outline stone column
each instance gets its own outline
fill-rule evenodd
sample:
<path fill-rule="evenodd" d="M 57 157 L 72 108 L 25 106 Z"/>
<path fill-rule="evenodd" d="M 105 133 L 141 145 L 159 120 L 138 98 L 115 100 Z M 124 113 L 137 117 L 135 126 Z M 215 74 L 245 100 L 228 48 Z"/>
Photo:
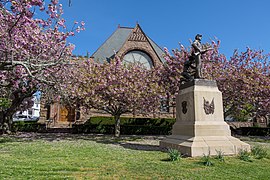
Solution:
<path fill-rule="evenodd" d="M 217 154 L 217 151 L 221 151 L 226 155 L 230 155 L 237 154 L 240 149 L 245 149 L 250 151 L 250 145 L 241 141 L 238 139 L 231 136 L 231 132 L 228 124 L 224 121 L 223 112 L 222 94 L 218 89 L 216 81 L 205 80 L 201 79 L 195 79 L 194 81 L 181 85 L 179 93 L 176 99 L 176 122 L 173 126 L 172 135 L 168 137 L 160 142 L 160 147 L 165 148 L 171 148 L 178 149 L 181 153 L 191 157 L 198 156 L 209 155 L 207 154 L 213 155 Z"/>
<path fill-rule="evenodd" d="M 38 122 L 42 124 L 45 124 L 46 123 L 47 109 L 45 106 L 45 102 L 42 98 L 41 100 L 40 105 L 40 114 L 39 121 Z"/>

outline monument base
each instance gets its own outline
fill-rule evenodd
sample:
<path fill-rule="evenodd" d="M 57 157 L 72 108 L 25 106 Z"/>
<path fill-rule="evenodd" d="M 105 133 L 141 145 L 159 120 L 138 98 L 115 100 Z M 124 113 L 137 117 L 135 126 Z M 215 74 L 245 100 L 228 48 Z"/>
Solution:
<path fill-rule="evenodd" d="M 193 157 L 207 155 L 217 155 L 218 151 L 222 152 L 225 155 L 233 155 L 238 154 L 238 153 L 240 149 L 249 151 L 250 149 L 250 145 L 241 141 L 238 139 L 231 136 L 202 136 L 190 137 L 178 135 L 173 135 L 168 137 L 160 142 L 160 147 L 163 148 L 171 148 L 179 150 L 180 153 L 184 155 Z"/>
<path fill-rule="evenodd" d="M 160 148 L 171 148 L 179 150 L 184 155 L 193 157 L 207 155 L 216 155 L 219 151 L 226 155 L 231 155 L 238 154 L 240 149 L 250 151 L 250 145 L 241 141 L 238 139 L 231 136 L 231 132 L 228 124 L 224 121 L 223 112 L 222 94 L 218 89 L 215 81 L 196 79 L 192 82 L 187 83 L 180 87 L 179 95 L 176 98 L 176 122 L 173 126 L 172 135 L 161 141 L 160 142 Z"/>

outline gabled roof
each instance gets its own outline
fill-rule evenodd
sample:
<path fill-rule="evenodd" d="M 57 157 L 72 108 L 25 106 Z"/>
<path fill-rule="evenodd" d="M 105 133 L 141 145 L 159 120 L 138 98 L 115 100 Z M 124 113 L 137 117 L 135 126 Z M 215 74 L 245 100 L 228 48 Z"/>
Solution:
<path fill-rule="evenodd" d="M 151 39 L 147 36 L 148 39 L 154 49 L 162 62 L 163 64 L 165 61 L 163 57 L 164 52 L 163 52 L 162 48 L 161 48 Z"/>
<path fill-rule="evenodd" d="M 102 63 L 105 61 L 109 62 L 111 58 L 113 58 L 116 53 L 118 52 L 132 32 L 134 28 L 125 27 L 121 27 L 119 26 L 113 34 L 97 49 L 91 57 L 92 57 L 96 60 L 94 61 L 98 61 Z M 148 39 L 151 45 L 159 57 L 162 62 L 164 62 L 163 54 L 163 50 L 151 39 L 147 36 Z"/>

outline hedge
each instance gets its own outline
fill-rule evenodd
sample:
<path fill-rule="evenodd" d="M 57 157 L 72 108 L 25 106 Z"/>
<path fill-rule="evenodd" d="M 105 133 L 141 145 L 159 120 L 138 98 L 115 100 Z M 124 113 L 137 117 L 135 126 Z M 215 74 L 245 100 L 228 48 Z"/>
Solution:
<path fill-rule="evenodd" d="M 44 124 L 37 123 L 37 121 L 16 121 L 18 122 L 13 122 L 12 127 L 12 131 L 29 132 L 45 132 L 46 130 L 46 125 Z"/>
<path fill-rule="evenodd" d="M 175 122 L 175 119 L 163 118 L 133 118 L 121 117 L 120 123 L 121 129 L 121 134 L 132 135 L 130 134 L 143 135 L 166 135 L 171 134 L 172 127 Z M 114 132 L 114 122 L 115 124 L 113 117 L 91 117 L 85 124 L 79 125 L 73 125 L 73 133 L 92 133 L 113 134 Z"/>
<path fill-rule="evenodd" d="M 121 134 L 132 135 L 166 135 L 171 134 L 172 127 L 175 122 L 175 119 L 163 118 L 133 118 L 121 117 Z M 115 122 L 113 117 L 92 117 L 84 124 L 74 124 L 72 127 L 72 133 L 95 133 L 110 134 L 114 134 L 114 124 Z M 34 121 L 19 121 L 13 123 L 12 127 L 13 131 L 30 132 L 47 132 L 45 124 L 40 124 Z"/>
<path fill-rule="evenodd" d="M 247 135 L 254 136 L 270 136 L 270 127 L 242 127 L 240 128 L 241 134 L 242 135 L 244 135 L 249 136 Z"/>

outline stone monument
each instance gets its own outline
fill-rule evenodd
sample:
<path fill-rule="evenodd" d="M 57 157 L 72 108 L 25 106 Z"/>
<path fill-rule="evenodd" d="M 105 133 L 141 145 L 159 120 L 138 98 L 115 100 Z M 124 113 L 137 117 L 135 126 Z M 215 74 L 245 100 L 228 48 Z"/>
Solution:
<path fill-rule="evenodd" d="M 196 69 L 195 73 L 185 75 L 190 79 L 184 79 L 183 83 L 180 86 L 179 93 L 176 98 L 176 122 L 173 126 L 172 135 L 161 141 L 160 142 L 160 147 L 178 149 L 182 154 L 193 157 L 207 155 L 216 155 L 219 150 L 226 155 L 231 155 L 238 154 L 240 149 L 250 151 L 250 145 L 241 141 L 238 139 L 231 136 L 231 132 L 228 124 L 224 121 L 223 112 L 222 94 L 218 89 L 216 81 L 202 79 L 201 70 L 201 64 L 199 68 L 196 63 L 192 69 Z M 206 52 L 202 51 L 198 50 L 198 52 Z M 193 62 L 190 60 L 189 64 Z M 188 59 L 192 60 L 192 57 Z"/>

